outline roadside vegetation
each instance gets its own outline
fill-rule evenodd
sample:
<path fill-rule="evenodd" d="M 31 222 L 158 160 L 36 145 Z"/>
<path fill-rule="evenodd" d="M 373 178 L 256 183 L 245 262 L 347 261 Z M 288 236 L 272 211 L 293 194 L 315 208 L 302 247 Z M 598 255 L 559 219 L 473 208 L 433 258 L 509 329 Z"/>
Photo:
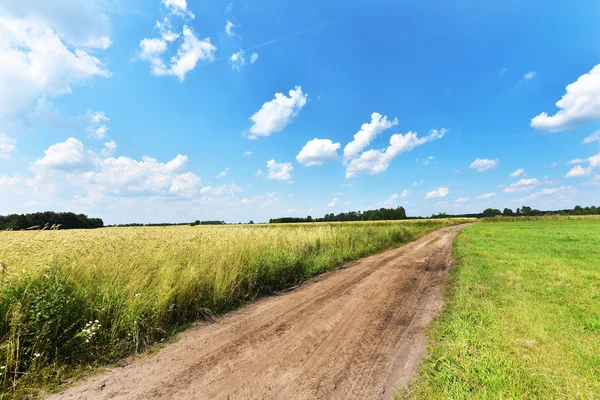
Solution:
<path fill-rule="evenodd" d="M 574 399 L 599 399 L 600 392 L 600 217 L 548 217 L 491 218 L 463 230 L 455 240 L 454 255 L 457 265 L 451 270 L 446 305 L 430 331 L 431 344 L 418 376 L 408 391 L 398 394 L 397 398 L 432 399 L 497 399 L 501 398 Z"/>
<path fill-rule="evenodd" d="M 0 369 L 3 398 L 18 397 L 44 387 L 48 389 L 89 368 L 118 360 L 127 355 L 145 350 L 149 346 L 168 337 L 191 321 L 212 316 L 250 302 L 258 296 L 289 287 L 315 275 L 334 269 L 349 261 L 407 243 L 433 230 L 467 220 L 437 220 L 314 224 L 111 228 L 89 230 L 0 232 Z"/>

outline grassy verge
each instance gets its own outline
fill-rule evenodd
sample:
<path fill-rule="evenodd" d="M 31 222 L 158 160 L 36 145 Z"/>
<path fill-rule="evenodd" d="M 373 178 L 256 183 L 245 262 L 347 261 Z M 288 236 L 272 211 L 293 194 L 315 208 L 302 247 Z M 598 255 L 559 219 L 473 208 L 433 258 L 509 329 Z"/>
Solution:
<path fill-rule="evenodd" d="M 533 398 L 546 399 L 559 398 L 600 399 L 600 224 L 597 219 L 575 219 L 539 218 L 531 221 L 510 220 L 476 224 L 462 231 L 455 242 L 454 254 L 457 265 L 452 270 L 447 294 L 448 303 L 430 331 L 432 344 L 416 378 L 409 391 L 399 394 L 398 398 L 433 399 L 441 398 L 464 399 Z"/>
<path fill-rule="evenodd" d="M 261 295 L 288 287 L 320 273 L 331 270 L 349 261 L 407 243 L 430 231 L 464 221 L 454 220 L 426 220 L 420 221 L 247 226 L 129 228 L 116 228 L 87 231 L 0 232 L 0 365 L 2 398 L 17 397 L 43 388 L 50 389 L 76 374 L 98 365 L 113 362 L 127 355 L 145 350 L 149 345 L 167 337 L 189 321 L 228 311 Z"/>

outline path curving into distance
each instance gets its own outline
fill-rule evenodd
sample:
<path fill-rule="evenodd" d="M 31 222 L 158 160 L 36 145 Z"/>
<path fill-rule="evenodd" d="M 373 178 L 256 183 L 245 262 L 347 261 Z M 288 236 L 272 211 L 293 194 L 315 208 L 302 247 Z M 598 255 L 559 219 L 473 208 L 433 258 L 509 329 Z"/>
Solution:
<path fill-rule="evenodd" d="M 348 264 L 344 268 L 319 276 L 284 294 L 263 298 L 248 306 L 218 318 L 215 323 L 199 323 L 181 334 L 176 342 L 168 345 L 153 355 L 137 359 L 127 366 L 114 368 L 104 374 L 92 377 L 50 399 L 390 399 L 394 388 L 406 387 L 425 352 L 426 338 L 424 329 L 439 311 L 443 303 L 443 291 L 451 261 L 452 240 L 465 225 L 438 230 L 402 247 Z"/>

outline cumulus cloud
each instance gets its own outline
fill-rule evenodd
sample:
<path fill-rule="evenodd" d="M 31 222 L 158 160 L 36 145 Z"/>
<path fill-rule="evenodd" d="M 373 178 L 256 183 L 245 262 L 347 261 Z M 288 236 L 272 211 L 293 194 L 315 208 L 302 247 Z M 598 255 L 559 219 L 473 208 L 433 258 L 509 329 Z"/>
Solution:
<path fill-rule="evenodd" d="M 268 102 L 264 103 L 260 110 L 255 113 L 250 119 L 253 123 L 250 129 L 250 133 L 249 138 L 254 139 L 260 136 L 267 136 L 282 131 L 300 112 L 307 102 L 308 94 L 304 94 L 300 86 L 296 86 L 296 88 L 289 91 L 289 98 L 282 93 L 276 93 L 274 99 Z"/>
<path fill-rule="evenodd" d="M 358 157 L 346 163 L 346 178 L 350 178 L 355 176 L 360 173 L 367 173 L 371 175 L 377 174 L 386 171 L 394 157 L 425 143 L 442 138 L 448 130 L 443 128 L 439 130 L 432 130 L 428 136 L 422 137 L 418 137 L 417 133 L 409 132 L 406 134 L 395 134 L 390 137 L 390 145 L 386 149 L 376 150 L 371 150 L 364 152 Z"/>
<path fill-rule="evenodd" d="M 83 143 L 72 137 L 63 142 L 54 144 L 44 151 L 45 156 L 34 163 L 31 168 L 34 171 L 54 170 L 73 171 L 83 169 L 92 165 L 94 156 L 92 152 L 84 149 Z"/>
<path fill-rule="evenodd" d="M 9 159 L 11 155 L 11 153 L 15 151 L 16 149 L 16 140 L 2 133 L 0 133 L 0 159 Z"/>
<path fill-rule="evenodd" d="M 430 165 L 431 161 L 433 161 L 435 157 L 433 156 L 428 156 L 428 157 L 422 160 L 421 161 L 424 166 Z"/>
<path fill-rule="evenodd" d="M 496 168 L 499 164 L 500 163 L 499 159 L 491 160 L 493 159 L 479 159 L 480 158 L 477 159 L 471 163 L 470 168 L 475 170 L 478 172 L 483 172 L 487 170 Z"/>
<path fill-rule="evenodd" d="M 490 193 L 485 193 L 481 195 L 477 196 L 476 195 L 476 199 L 489 199 L 497 196 L 495 192 L 488 192 Z"/>
<path fill-rule="evenodd" d="M 455 203 L 466 203 L 469 199 L 469 197 L 460 197 L 455 200 Z"/>
<path fill-rule="evenodd" d="M 291 178 L 291 174 L 293 171 L 293 167 L 291 163 L 278 163 L 273 159 L 267 162 L 267 179 L 274 180 L 289 181 Z"/>
<path fill-rule="evenodd" d="M 534 78 L 537 74 L 535 71 L 529 71 L 531 72 L 527 72 L 523 77 L 524 80 L 530 80 Z"/>
<path fill-rule="evenodd" d="M 600 153 L 597 154 L 586 159 L 575 159 L 567 164 L 579 164 L 588 163 L 589 165 L 586 169 L 581 165 L 577 165 L 570 170 L 566 175 L 567 178 L 587 176 L 591 174 L 593 169 L 600 167 Z"/>
<path fill-rule="evenodd" d="M 169 16 L 164 18 L 162 22 L 158 21 L 154 24 L 160 34 L 160 38 L 144 38 L 140 42 L 139 58 L 150 63 L 152 73 L 157 76 L 176 76 L 182 83 L 187 74 L 198 66 L 199 62 L 210 62 L 214 60 L 217 48 L 211 42 L 209 37 L 200 40 L 189 26 L 184 24 L 180 34 L 173 31 L 174 16 L 193 19 L 194 15 L 188 8 L 186 0 L 162 0 L 162 4 L 169 10 Z M 179 43 L 176 53 L 169 58 L 168 65 L 165 61 L 165 54 L 174 43 Z"/>
<path fill-rule="evenodd" d="M 170 13 L 183 17 L 195 18 L 194 14 L 188 9 L 186 0 L 161 0 L 162 3 L 167 9 Z"/>
<path fill-rule="evenodd" d="M 526 197 L 520 200 L 521 202 L 526 201 L 527 201 L 539 198 L 543 196 L 555 196 L 561 193 L 563 193 L 571 189 L 571 187 L 563 186 L 562 187 L 554 188 L 545 188 L 542 190 L 538 192 L 533 193 Z"/>
<path fill-rule="evenodd" d="M 306 143 L 306 144 L 295 158 L 301 164 L 308 166 L 319 166 L 328 161 L 332 161 L 338 158 L 337 150 L 341 147 L 340 143 L 334 143 L 328 139 L 318 139 L 316 138 Z"/>
<path fill-rule="evenodd" d="M 107 122 L 110 120 L 106 116 L 104 111 L 88 111 L 86 116 L 89 121 L 89 123 L 86 129 L 90 137 L 97 139 L 102 139 L 105 137 L 108 130 Z"/>
<path fill-rule="evenodd" d="M 105 157 L 109 157 L 113 155 L 117 148 L 117 145 L 115 141 L 112 141 L 104 143 L 104 147 L 101 151 L 101 155 Z"/>
<path fill-rule="evenodd" d="M 364 148 L 368 146 L 373 139 L 380 133 L 398 124 L 398 119 L 396 118 L 392 121 L 388 121 L 387 117 L 375 112 L 371 116 L 371 122 L 363 124 L 358 132 L 354 136 L 354 140 L 346 145 L 344 149 L 344 157 L 348 159 L 357 156 Z"/>
<path fill-rule="evenodd" d="M 102 195 L 122 196 L 165 195 L 191 197 L 198 191 L 201 181 L 200 177 L 190 172 L 183 171 L 188 162 L 187 156 L 179 155 L 167 163 L 158 162 L 155 158 L 144 156 L 141 161 L 126 157 L 115 158 L 109 155 L 116 149 L 116 144 L 108 141 L 99 155 L 85 148 L 82 142 L 74 138 L 70 138 L 65 141 L 52 145 L 44 152 L 44 156 L 33 163 L 30 170 L 36 173 L 36 181 L 61 183 L 67 182 L 81 190 L 86 189 L 97 194 L 99 199 Z"/>
<path fill-rule="evenodd" d="M 252 155 L 252 152 L 251 151 L 247 151 L 243 153 L 243 156 L 248 156 Z"/>
<path fill-rule="evenodd" d="M 109 77 L 110 73 L 100 59 L 90 54 L 89 49 L 77 47 L 73 49 L 58 33 L 40 19 L 23 19 L 12 17 L 0 16 L 0 77 L 0 115 L 0 125 L 20 125 L 29 123 L 30 111 L 36 101 L 43 97 L 55 97 L 72 92 L 72 87 L 98 77 Z"/>
<path fill-rule="evenodd" d="M 570 84 L 566 87 L 566 92 L 556 105 L 560 109 L 556 114 L 551 116 L 547 113 L 543 112 L 535 117 L 531 121 L 531 126 L 536 129 L 544 131 L 553 132 L 563 131 L 594 122 L 600 120 L 600 64 L 594 67 L 591 71 L 581 76 L 574 82 Z"/>
<path fill-rule="evenodd" d="M 257 61 L 259 57 L 258 53 L 255 52 L 251 54 L 250 63 L 253 64 Z"/>
<path fill-rule="evenodd" d="M 510 174 L 508 175 L 511 177 L 518 177 L 524 174 L 525 170 L 522 168 L 520 168 L 514 171 Z"/>
<path fill-rule="evenodd" d="M 578 177 L 589 176 L 591 173 L 591 167 L 585 168 L 580 165 L 578 165 L 574 167 L 569 171 L 568 172 L 565 177 L 568 178 Z"/>
<path fill-rule="evenodd" d="M 412 190 L 410 189 L 406 189 L 402 192 L 401 197 L 401 198 L 405 198 L 411 194 Z"/>
<path fill-rule="evenodd" d="M 231 22 L 232 21 L 228 21 L 226 22 L 225 31 L 227 35 L 227 36 L 231 37 L 235 35 L 235 34 L 233 31 L 233 29 L 236 25 Z"/>
<path fill-rule="evenodd" d="M 241 50 L 232 55 L 229 60 L 232 68 L 239 71 L 244 65 L 245 67 L 245 57 L 244 52 L 245 51 Z"/>
<path fill-rule="evenodd" d="M 600 130 L 598 130 L 587 137 L 583 140 L 582 144 L 587 144 L 595 142 L 600 142 Z"/>
<path fill-rule="evenodd" d="M 502 191 L 510 194 L 511 193 L 518 192 L 529 191 L 533 189 L 537 186 L 541 184 L 539 180 L 534 178 L 529 179 L 522 179 L 510 185 Z"/>
<path fill-rule="evenodd" d="M 450 192 L 449 192 L 448 188 L 442 187 L 439 188 L 426 194 L 425 199 L 426 200 L 437 198 L 443 198 L 447 196 Z"/>
<path fill-rule="evenodd" d="M 333 207 L 338 203 L 339 199 L 337 198 L 333 198 L 330 203 L 327 204 L 328 207 Z"/>

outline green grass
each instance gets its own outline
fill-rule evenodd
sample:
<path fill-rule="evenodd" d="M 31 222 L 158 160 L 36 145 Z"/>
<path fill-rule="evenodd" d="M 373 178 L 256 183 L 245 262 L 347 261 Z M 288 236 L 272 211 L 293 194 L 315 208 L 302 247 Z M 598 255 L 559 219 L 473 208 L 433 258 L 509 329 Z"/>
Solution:
<path fill-rule="evenodd" d="M 600 221 L 596 219 L 539 218 L 527 221 L 511 220 L 477 224 L 463 230 L 455 241 L 454 252 L 456 266 L 452 269 L 447 294 L 447 304 L 429 332 L 432 342 L 418 375 L 408 391 L 399 394 L 397 398 L 441 399 L 600 399 Z"/>
<path fill-rule="evenodd" d="M 289 287 L 318 274 L 331 270 L 347 262 L 407 243 L 435 229 L 459 223 L 465 220 L 422 220 L 416 221 L 281 225 L 126 228 L 109 228 L 96 230 L 0 232 L 0 399 L 36 392 L 40 388 L 52 389 L 70 377 L 107 363 L 114 362 L 130 354 L 146 350 L 152 344 L 169 337 L 191 321 L 225 312 L 252 301 L 258 296 Z"/>

